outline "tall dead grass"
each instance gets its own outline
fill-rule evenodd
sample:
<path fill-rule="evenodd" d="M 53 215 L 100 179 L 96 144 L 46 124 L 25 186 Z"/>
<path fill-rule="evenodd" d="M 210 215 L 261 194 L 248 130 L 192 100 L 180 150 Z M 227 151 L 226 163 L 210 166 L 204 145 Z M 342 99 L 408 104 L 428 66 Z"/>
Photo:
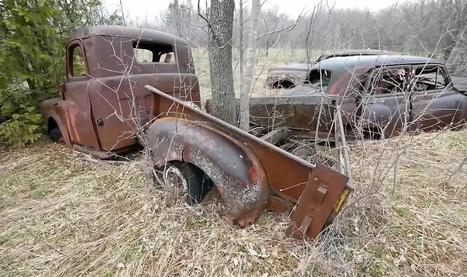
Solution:
<path fill-rule="evenodd" d="M 356 188 L 345 209 L 317 240 L 310 242 L 298 241 L 285 237 L 284 232 L 289 223 L 287 215 L 270 213 L 263 214 L 257 223 L 245 229 L 234 228 L 226 224 L 222 216 L 222 204 L 214 191 L 201 205 L 189 206 L 166 190 L 154 186 L 144 156 L 137 156 L 131 161 L 99 161 L 61 145 L 43 142 L 28 147 L 0 151 L 0 276 L 73 276 L 82 275 L 105 276 L 194 276 L 247 275 L 251 276 L 344 275 L 434 275 L 457 276 L 465 274 L 466 263 L 467 171 L 467 129 L 462 131 L 426 134 L 413 137 L 404 136 L 382 141 L 357 142 L 351 145 L 353 181 Z"/>

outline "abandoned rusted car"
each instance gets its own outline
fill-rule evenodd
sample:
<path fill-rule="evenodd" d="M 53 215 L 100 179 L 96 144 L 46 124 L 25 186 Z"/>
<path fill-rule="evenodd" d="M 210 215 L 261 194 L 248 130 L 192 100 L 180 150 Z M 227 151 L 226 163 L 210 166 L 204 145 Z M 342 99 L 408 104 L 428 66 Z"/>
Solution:
<path fill-rule="evenodd" d="M 200 202 L 212 184 L 217 188 L 226 207 L 226 217 L 230 223 L 245 226 L 253 223 L 264 210 L 290 211 L 293 223 L 289 231 L 291 236 L 312 238 L 319 234 L 325 224 L 338 213 L 352 188 L 346 176 L 332 169 L 305 161 L 267 142 L 210 115 L 200 109 L 200 98 L 198 80 L 195 74 L 190 48 L 185 40 L 165 33 L 151 30 L 117 26 L 98 26 L 81 29 L 68 41 L 66 48 L 66 81 L 59 98 L 47 100 L 40 104 L 40 110 L 46 122 L 49 138 L 56 140 L 61 140 L 77 149 L 101 158 L 109 158 L 138 144 L 146 146 L 157 169 L 163 172 L 162 177 L 165 181 L 178 182 L 184 186 L 188 202 Z"/>
<path fill-rule="evenodd" d="M 313 136 L 317 133 L 329 134 L 333 126 L 335 110 L 339 109 L 343 115 L 343 124 L 347 135 L 354 137 L 389 137 L 399 133 L 420 130 L 428 131 L 447 127 L 460 128 L 467 122 L 467 94 L 453 87 L 451 79 L 442 62 L 430 58 L 396 55 L 370 55 L 366 56 L 338 57 L 325 59 L 311 67 L 307 77 L 307 85 L 302 85 L 285 91 L 280 97 L 252 99 L 250 113 L 253 117 L 253 122 L 262 126 L 284 126 L 307 133 Z"/>
<path fill-rule="evenodd" d="M 310 64 L 306 63 L 296 63 L 280 66 L 274 66 L 269 68 L 266 80 L 266 86 L 272 89 L 282 88 L 285 89 L 294 87 L 303 84 L 307 81 L 307 75 L 313 65 L 314 64 L 329 58 L 338 57 L 358 56 L 375 55 L 391 55 L 392 53 L 384 50 L 370 49 L 344 49 L 342 50 L 333 50 L 325 51 L 317 60 Z"/>

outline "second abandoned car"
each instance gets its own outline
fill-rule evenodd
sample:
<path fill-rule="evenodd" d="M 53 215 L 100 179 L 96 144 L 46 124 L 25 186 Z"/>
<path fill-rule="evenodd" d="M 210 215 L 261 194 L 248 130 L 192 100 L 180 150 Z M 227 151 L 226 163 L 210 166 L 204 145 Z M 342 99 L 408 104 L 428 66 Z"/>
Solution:
<path fill-rule="evenodd" d="M 318 131 L 326 136 L 333 129 L 335 108 L 338 106 L 343 115 L 343 124 L 347 135 L 354 137 L 389 137 L 402 132 L 422 130 L 427 131 L 448 127 L 456 128 L 465 125 L 467 118 L 467 94 L 452 85 L 452 81 L 443 63 L 434 59 L 420 57 L 397 55 L 366 55 L 362 56 L 336 57 L 325 59 L 311 66 L 306 78 L 307 84 L 284 91 L 281 97 L 251 99 L 250 113 L 253 117 L 253 122 L 262 126 L 284 126 L 312 136 Z"/>
<path fill-rule="evenodd" d="M 309 163 L 269 143 L 220 120 L 204 112 L 197 107 L 200 103 L 198 82 L 194 69 L 190 48 L 185 40 L 162 32 L 126 27 L 97 26 L 83 29 L 72 37 L 67 44 L 66 65 L 66 81 L 59 98 L 47 100 L 40 104 L 40 110 L 47 123 L 49 137 L 56 139 L 62 138 L 65 143 L 101 158 L 108 158 L 136 144 L 142 143 L 149 148 L 154 165 L 165 171 L 165 177 L 176 177 L 185 184 L 190 200 L 201 201 L 208 188 L 205 179 L 209 179 L 218 190 L 226 206 L 228 220 L 241 226 L 252 224 L 264 210 L 281 211 L 291 210 L 292 227 L 288 230 L 295 237 L 315 237 L 332 217 L 338 213 L 352 188 L 347 177 L 327 167 Z"/>
<path fill-rule="evenodd" d="M 307 77 L 310 70 L 313 65 L 330 58 L 337 57 L 362 56 L 371 55 L 388 55 L 392 54 L 391 52 L 382 50 L 372 49 L 344 49 L 340 50 L 334 50 L 326 51 L 312 63 L 294 63 L 286 65 L 281 65 L 270 67 L 268 70 L 266 81 L 266 86 L 272 89 L 282 88 L 286 89 L 301 85 L 307 82 Z"/>

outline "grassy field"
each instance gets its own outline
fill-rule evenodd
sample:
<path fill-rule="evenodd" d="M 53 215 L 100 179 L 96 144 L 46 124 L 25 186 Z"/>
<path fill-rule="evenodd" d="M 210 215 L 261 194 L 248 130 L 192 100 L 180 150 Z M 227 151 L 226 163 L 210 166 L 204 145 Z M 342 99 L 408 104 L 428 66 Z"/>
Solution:
<path fill-rule="evenodd" d="M 359 141 L 351 144 L 351 164 L 355 189 L 343 210 L 333 223 L 312 243 L 287 238 L 284 233 L 290 223 L 287 214 L 264 213 L 256 224 L 244 229 L 228 226 L 223 216 L 223 205 L 216 192 L 212 191 L 201 205 L 189 206 L 170 189 L 155 185 L 147 158 L 143 153 L 135 155 L 124 161 L 100 161 L 63 145 L 42 141 L 23 148 L 0 149 L 0 276 L 231 276 L 331 276 L 340 275 L 397 276 L 402 275 L 465 276 L 467 265 L 467 130 L 456 132 L 444 132 L 398 137 L 382 141 Z M 254 95 L 276 95 L 277 91 L 264 88 L 267 69 L 270 65 L 307 61 L 304 49 L 272 49 L 266 57 L 264 51 L 259 53 Z M 193 52 L 203 100 L 211 97 L 207 51 L 196 48 Z M 238 55 L 234 54 L 236 92 L 239 84 Z M 312 59 L 321 54 L 319 50 L 309 54 Z"/>
<path fill-rule="evenodd" d="M 467 201 L 467 129 L 462 131 L 424 134 L 412 137 L 403 136 L 383 141 L 358 142 L 351 145 L 351 153 L 355 190 L 344 209 L 332 225 L 314 242 L 298 241 L 285 237 L 284 232 L 290 222 L 285 214 L 264 213 L 252 227 L 241 229 L 227 225 L 222 215 L 222 203 L 214 190 L 201 205 L 189 206 L 169 190 L 154 186 L 145 155 L 136 155 L 129 161 L 99 161 L 65 146 L 44 141 L 26 147 L 0 150 L 0 276 L 7 276 L 238 276 L 273 276 L 398 275 L 465 276 L 467 265 Z"/>

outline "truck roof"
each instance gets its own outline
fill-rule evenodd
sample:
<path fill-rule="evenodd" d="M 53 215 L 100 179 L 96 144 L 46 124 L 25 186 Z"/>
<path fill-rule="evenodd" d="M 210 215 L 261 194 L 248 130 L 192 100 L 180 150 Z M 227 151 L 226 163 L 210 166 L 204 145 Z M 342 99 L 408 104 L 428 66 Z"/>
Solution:
<path fill-rule="evenodd" d="M 187 41 L 179 37 L 163 32 L 149 29 L 145 29 L 136 27 L 120 26 L 109 26 L 102 25 L 98 26 L 89 26 L 82 28 L 73 34 L 69 41 L 76 39 L 81 39 L 96 36 L 122 37 L 132 39 L 141 39 L 151 41 L 173 43 L 186 45 Z"/>

